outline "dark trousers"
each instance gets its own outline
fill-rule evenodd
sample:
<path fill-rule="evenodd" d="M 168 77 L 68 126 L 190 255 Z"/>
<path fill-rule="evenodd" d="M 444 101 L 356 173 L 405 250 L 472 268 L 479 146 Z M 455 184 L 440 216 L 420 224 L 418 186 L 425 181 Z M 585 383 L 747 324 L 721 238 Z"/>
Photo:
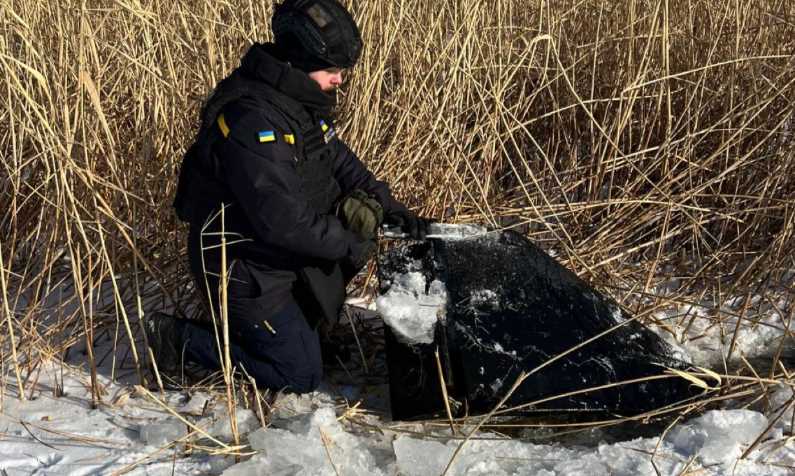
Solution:
<path fill-rule="evenodd" d="M 233 366 L 244 370 L 256 380 L 258 386 L 276 391 L 283 390 L 299 393 L 311 392 L 317 388 L 322 377 L 322 365 L 319 340 L 316 331 L 310 328 L 298 305 L 293 300 L 278 312 L 258 322 L 252 319 L 240 319 L 231 315 L 238 315 L 242 312 L 257 312 L 256 308 L 245 307 L 248 303 L 231 299 L 228 304 L 230 317 L 230 353 Z M 211 326 L 182 320 L 185 349 L 185 359 L 209 369 L 220 369 L 219 353 L 215 334 Z M 223 344 L 219 328 L 219 341 Z"/>
<path fill-rule="evenodd" d="M 296 274 L 286 271 L 276 271 L 254 261 L 231 258 L 229 270 L 230 277 L 227 287 L 227 304 L 232 365 L 244 370 L 256 380 L 258 386 L 276 391 L 285 390 L 297 393 L 309 392 L 316 389 L 322 377 L 322 363 L 318 334 L 309 325 L 304 313 L 294 298 L 293 286 Z M 202 260 L 198 230 L 192 226 L 188 246 L 190 265 L 197 287 L 208 310 L 212 308 L 219 323 L 218 293 L 220 256 L 217 249 L 206 251 Z M 221 361 L 214 330 L 210 324 L 186 320 L 181 323 L 185 347 L 185 359 L 209 369 L 219 369 Z"/>

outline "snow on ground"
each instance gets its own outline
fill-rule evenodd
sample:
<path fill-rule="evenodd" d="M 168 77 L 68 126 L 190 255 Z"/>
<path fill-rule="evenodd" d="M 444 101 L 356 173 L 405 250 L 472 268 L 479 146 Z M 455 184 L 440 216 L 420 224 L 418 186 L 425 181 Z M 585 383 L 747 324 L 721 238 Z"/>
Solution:
<path fill-rule="evenodd" d="M 208 454 L 197 446 L 216 449 L 220 446 L 205 436 L 190 434 L 187 425 L 154 400 L 159 397 L 184 419 L 226 445 L 232 440 L 223 398 L 213 393 L 168 391 L 162 396 L 136 389 L 131 373 L 110 382 L 107 361 L 98 376 L 106 392 L 101 405 L 92 409 L 86 368 L 44 363 L 29 378 L 26 388 L 35 398 L 24 402 L 16 399 L 13 374 L 7 374 L 0 409 L 0 475 L 69 475 L 114 474 L 153 475 L 187 474 L 260 475 L 441 475 L 452 459 L 449 475 L 671 475 L 680 473 L 706 475 L 795 475 L 795 438 L 793 434 L 792 387 L 772 387 L 770 395 L 749 408 L 729 402 L 723 407 L 696 415 L 655 436 L 640 437 L 630 433 L 608 439 L 595 430 L 582 438 L 543 438 L 545 430 L 524 430 L 519 438 L 509 439 L 496 433 L 480 432 L 462 446 L 461 434 L 453 437 L 448 430 L 416 424 L 394 424 L 385 412 L 367 414 L 346 410 L 371 389 L 355 384 L 339 387 L 326 383 L 319 392 L 304 396 L 286 395 L 277 400 L 270 424 L 263 428 L 254 412 L 240 407 L 236 415 L 247 455 L 238 461 L 228 456 Z M 749 309 L 738 334 L 734 355 L 750 358 L 773 353 L 790 323 L 785 312 L 791 305 L 783 300 L 755 298 L 747 303 L 736 299 L 727 300 L 720 309 L 723 320 L 718 321 L 707 303 L 685 305 L 658 314 L 657 332 L 686 350 L 695 365 L 714 366 L 726 356 L 741 309 Z M 394 293 L 383 296 L 391 301 L 377 305 L 391 326 L 407 329 L 403 334 L 415 339 L 426 339 L 445 298 L 444 288 L 411 273 L 393 284 Z M 397 308 L 408 314 L 429 311 L 422 319 L 400 324 L 401 314 L 388 315 Z M 482 292 L 472 298 L 491 300 L 493 292 Z M 63 395 L 55 398 L 56 388 L 63 388 Z M 415 325 L 419 321 L 431 326 Z"/>
<path fill-rule="evenodd" d="M 792 319 L 787 310 L 793 308 L 787 297 L 765 298 L 757 295 L 745 302 L 744 298 L 729 298 L 716 310 L 709 300 L 691 304 L 682 304 L 675 308 L 656 312 L 653 318 L 660 324 L 650 326 L 668 342 L 685 353 L 693 364 L 700 366 L 722 368 L 724 359 L 730 356 L 729 361 L 737 361 L 744 357 L 748 359 L 770 356 L 777 352 L 783 338 L 788 334 L 790 340 L 786 342 L 782 350 L 786 353 L 792 350 L 792 332 L 795 328 Z M 735 330 L 738 326 L 740 322 L 731 356 L 729 354 Z"/>
<path fill-rule="evenodd" d="M 20 401 L 10 388 L 5 394 L 0 415 L 0 469 L 10 476 L 31 474 L 52 475 L 74 475 L 109 474 L 139 462 L 144 464 L 131 474 L 170 474 L 173 468 L 176 474 L 206 474 L 213 471 L 217 462 L 206 456 L 173 459 L 174 448 L 165 449 L 146 462 L 147 457 L 168 442 L 185 434 L 185 425 L 170 425 L 175 419 L 150 399 L 134 394 L 129 387 L 111 383 L 100 375 L 108 393 L 104 404 L 91 409 L 91 398 L 88 389 L 89 376 L 83 371 L 65 368 L 61 384 L 60 371 L 54 364 L 43 364 L 37 385 L 28 385 L 34 392 L 32 400 Z M 179 406 L 180 394 L 170 393 L 165 400 L 173 407 Z M 63 396 L 54 397 L 56 387 L 63 388 Z M 9 385 L 14 378 L 6 378 Z"/>
<path fill-rule="evenodd" d="M 658 438 L 638 438 L 615 444 L 598 443 L 594 448 L 583 448 L 527 443 L 515 440 L 485 439 L 469 442 L 452 465 L 452 474 L 484 475 L 621 475 L 656 474 L 651 456 L 660 474 L 680 474 L 686 469 L 704 468 L 703 474 L 759 475 L 764 474 L 792 474 L 789 469 L 776 467 L 765 462 L 792 464 L 795 457 L 795 445 L 779 450 L 773 459 L 766 460 L 770 455 L 763 450 L 752 452 L 748 459 L 736 463 L 743 449 L 765 430 L 767 420 L 763 414 L 747 410 L 711 411 L 677 428 L 660 443 Z M 400 472 L 408 476 L 442 473 L 460 442 L 433 442 L 405 436 L 395 439 L 394 446 Z"/>
<path fill-rule="evenodd" d="M 346 415 L 338 397 L 328 390 L 303 396 L 287 395 L 278 400 L 270 427 L 262 428 L 253 412 L 244 409 L 237 413 L 240 430 L 254 455 L 236 464 L 232 457 L 209 456 L 197 450 L 186 456 L 184 444 L 172 444 L 187 434 L 186 426 L 143 392 L 135 392 L 131 387 L 104 381 L 108 395 L 97 409 L 91 409 L 86 374 L 67 368 L 63 382 L 65 395 L 56 399 L 52 393 L 57 367 L 48 364 L 42 371 L 33 400 L 22 402 L 6 394 L 0 424 L 0 470 L 9 475 L 36 474 L 49 475 L 128 474 L 144 475 L 177 474 L 220 474 L 231 476 L 272 474 L 295 475 L 441 475 L 463 440 L 450 437 L 449 430 L 424 431 L 420 424 L 392 427 L 384 418 L 350 412 Z M 713 410 L 673 427 L 664 437 L 633 438 L 613 443 L 594 441 L 590 446 L 534 443 L 483 432 L 466 443 L 455 458 L 448 475 L 647 475 L 678 474 L 687 470 L 703 475 L 791 475 L 795 469 L 795 442 L 784 436 L 791 433 L 792 408 L 787 406 L 793 396 L 791 388 L 780 387 L 771 395 L 769 415 L 747 409 Z M 216 438 L 230 443 L 231 439 L 224 403 L 199 392 L 190 399 L 180 392 L 166 392 L 165 401 L 187 419 Z M 765 437 L 743 460 L 739 458 L 767 429 Z M 218 447 L 205 438 L 201 444 Z"/>

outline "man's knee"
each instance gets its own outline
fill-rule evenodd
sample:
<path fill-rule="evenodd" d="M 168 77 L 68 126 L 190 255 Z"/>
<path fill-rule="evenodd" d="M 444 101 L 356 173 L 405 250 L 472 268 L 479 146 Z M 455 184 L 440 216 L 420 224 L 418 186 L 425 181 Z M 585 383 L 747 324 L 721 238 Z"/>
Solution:
<path fill-rule="evenodd" d="M 312 392 L 318 388 L 323 375 L 322 363 L 310 360 L 299 348 L 282 349 L 277 350 L 271 348 L 269 352 L 259 352 L 255 355 L 246 354 L 247 370 L 256 380 L 258 385 L 273 390 L 300 394 Z"/>
<path fill-rule="evenodd" d="M 267 368 L 272 368 L 274 374 L 271 378 L 275 382 L 261 382 L 267 386 L 272 386 L 276 384 L 287 391 L 295 393 L 307 393 L 316 390 L 319 385 L 323 375 L 323 370 L 319 342 L 316 332 L 307 325 L 302 315 L 293 315 L 288 325 L 283 319 L 280 323 L 279 332 L 275 335 L 268 331 L 256 327 L 244 337 L 249 356 L 263 363 L 262 369 L 266 375 L 271 373 Z"/>

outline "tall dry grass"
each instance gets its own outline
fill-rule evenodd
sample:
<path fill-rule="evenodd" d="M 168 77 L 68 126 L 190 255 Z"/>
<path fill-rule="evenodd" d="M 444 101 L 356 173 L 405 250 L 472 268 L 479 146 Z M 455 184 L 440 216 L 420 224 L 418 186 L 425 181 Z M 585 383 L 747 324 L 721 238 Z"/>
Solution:
<path fill-rule="evenodd" d="M 352 3 L 366 43 L 361 63 L 352 71 L 341 95 L 341 134 L 378 176 L 390 182 L 399 197 L 424 214 L 445 221 L 476 221 L 519 230 L 556 252 L 567 265 L 624 298 L 632 292 L 651 297 L 647 305 L 661 304 L 653 292 L 658 281 L 674 274 L 682 280 L 674 298 L 734 295 L 761 291 L 793 268 L 795 165 L 793 158 L 793 101 L 795 89 L 795 6 L 790 0 L 732 1 L 702 0 L 543 1 L 393 0 Z M 3 331 L 0 341 L 3 369 L 17 371 L 2 385 L 26 385 L 40 358 L 58 356 L 77 342 L 86 342 L 91 369 L 93 333 L 107 328 L 123 341 L 142 339 L 136 315 L 165 307 L 185 308 L 193 300 L 184 255 L 185 230 L 170 207 L 182 154 L 197 129 L 197 109 L 214 84 L 233 68 L 250 43 L 269 39 L 270 2 L 137 0 L 44 2 L 3 0 L 0 12 L 0 179 L 0 293 Z M 130 356 L 118 356 L 139 369 L 146 357 L 133 347 Z"/>

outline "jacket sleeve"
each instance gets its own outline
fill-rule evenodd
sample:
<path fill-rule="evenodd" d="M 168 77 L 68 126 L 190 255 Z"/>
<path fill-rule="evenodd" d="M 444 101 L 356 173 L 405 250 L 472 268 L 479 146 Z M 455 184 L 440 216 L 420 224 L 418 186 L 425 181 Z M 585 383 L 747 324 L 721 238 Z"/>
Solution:
<path fill-rule="evenodd" d="M 362 245 L 354 234 L 344 228 L 335 216 L 315 213 L 303 194 L 292 147 L 284 142 L 275 129 L 261 115 L 254 118 L 243 118 L 230 134 L 215 145 L 227 184 L 260 239 L 267 244 L 271 244 L 304 256 L 332 260 L 337 260 L 350 256 L 356 256 Z M 275 140 L 262 142 L 258 138 L 259 131 L 273 131 Z"/>
<path fill-rule="evenodd" d="M 406 206 L 394 198 L 388 185 L 382 181 L 378 181 L 353 152 L 342 140 L 337 140 L 337 152 L 334 164 L 334 175 L 345 195 L 356 189 L 360 189 L 375 197 L 382 206 L 387 215 L 397 211 L 406 210 Z"/>

